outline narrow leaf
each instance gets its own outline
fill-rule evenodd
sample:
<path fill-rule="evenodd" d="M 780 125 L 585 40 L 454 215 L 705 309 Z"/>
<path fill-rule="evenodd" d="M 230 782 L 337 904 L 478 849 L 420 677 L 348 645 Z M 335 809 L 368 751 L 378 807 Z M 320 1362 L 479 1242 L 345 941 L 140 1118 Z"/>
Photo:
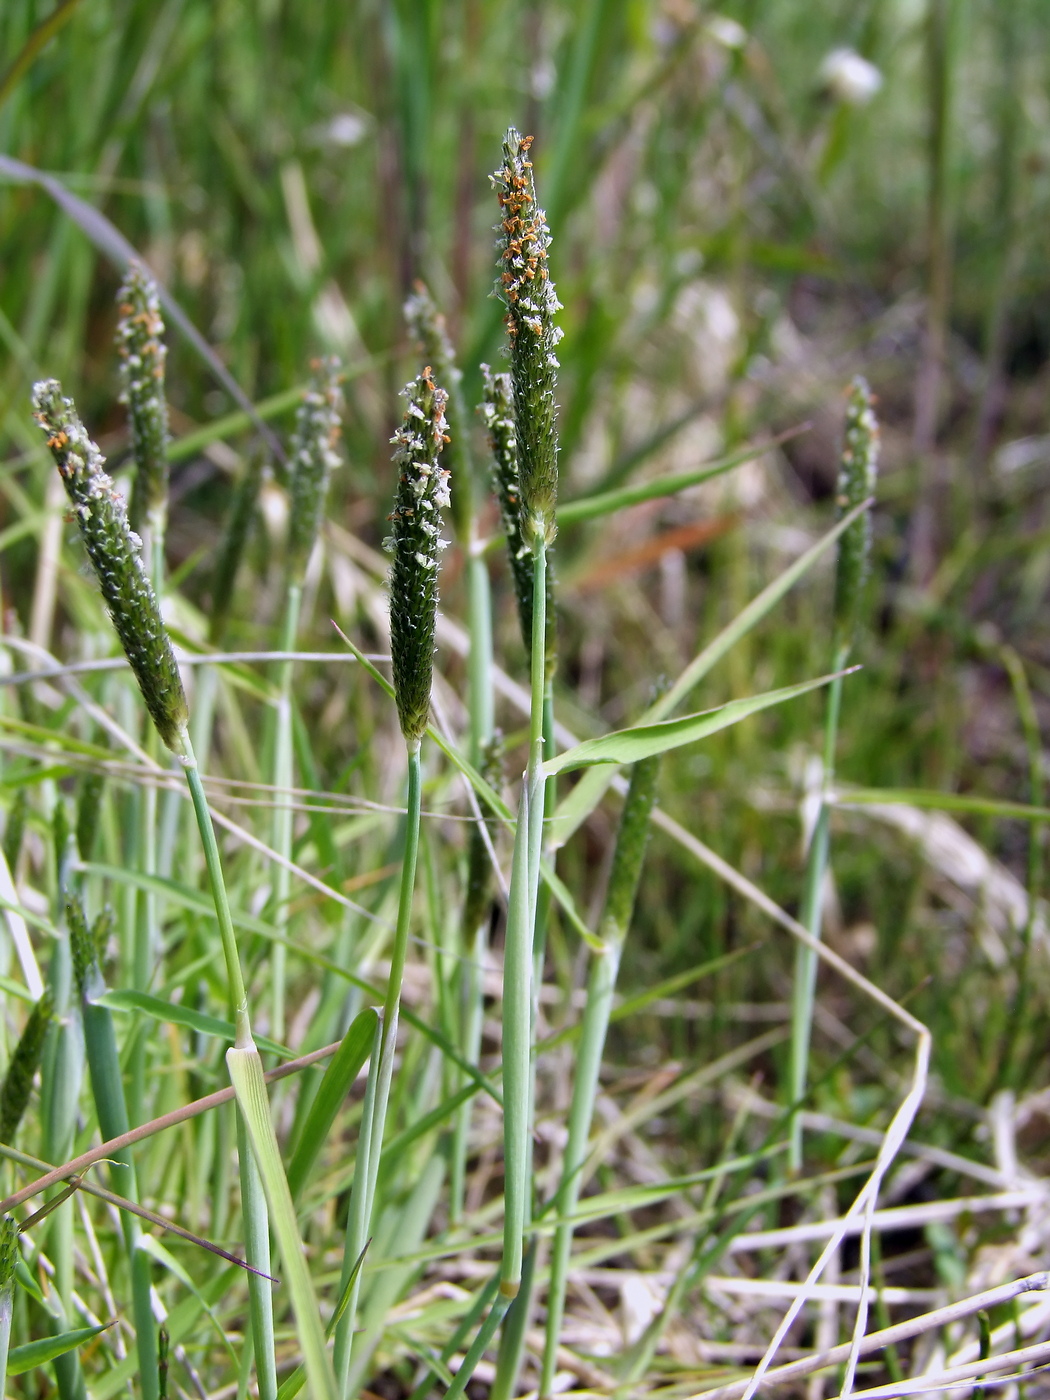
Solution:
<path fill-rule="evenodd" d="M 113 1323 L 106 1323 L 101 1325 L 73 1330 L 25 1344 L 11 1349 L 8 1356 L 7 1372 L 9 1376 L 22 1374 L 74 1350 L 110 1327 Z"/>
<path fill-rule="evenodd" d="M 544 763 L 541 770 L 549 777 L 577 768 L 598 764 L 630 764 L 701 739 L 737 723 L 756 713 L 778 705 L 829 683 L 836 676 L 828 675 L 817 679 L 728 703 L 716 709 L 677 719 L 633 727 L 585 741 Z"/>
<path fill-rule="evenodd" d="M 183 1027 L 197 1033 L 227 1040 L 232 1043 L 235 1039 L 236 1029 L 232 1022 L 144 993 L 132 990 L 116 989 L 107 991 L 92 999 L 94 1004 L 117 1011 L 129 1012 L 136 1011 L 157 1020 Z M 292 1058 L 294 1052 L 280 1044 L 258 1034 L 255 1039 L 260 1047 L 285 1059 Z"/>
<path fill-rule="evenodd" d="M 832 798 L 835 805 L 841 807 L 873 805 L 907 805 L 920 808 L 950 811 L 1032 822 L 1050 821 L 1050 808 L 997 799 L 978 795 L 948 793 L 929 790 L 856 788 L 837 791 Z"/>
<path fill-rule="evenodd" d="M 372 1048 L 379 1016 L 374 1008 L 367 1008 L 354 1019 L 346 1033 L 338 1050 L 327 1067 L 303 1128 L 287 1174 L 288 1184 L 293 1200 L 297 1200 L 308 1177 L 314 1162 L 328 1136 L 337 1113 Z"/>
<path fill-rule="evenodd" d="M 336 1385 L 328 1355 L 316 1297 L 292 1199 L 273 1128 L 260 1056 L 254 1048 L 234 1048 L 227 1052 L 227 1065 L 256 1159 L 269 1206 L 272 1226 L 276 1235 L 282 1261 L 282 1274 L 288 1285 L 311 1391 L 316 1400 L 337 1400 Z"/>

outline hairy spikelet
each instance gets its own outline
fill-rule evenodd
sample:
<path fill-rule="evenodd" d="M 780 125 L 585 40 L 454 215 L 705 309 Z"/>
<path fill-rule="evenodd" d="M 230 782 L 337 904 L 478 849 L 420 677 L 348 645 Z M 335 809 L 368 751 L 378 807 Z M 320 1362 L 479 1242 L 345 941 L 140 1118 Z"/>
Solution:
<path fill-rule="evenodd" d="M 140 542 L 129 528 L 124 501 L 103 468 L 104 458 L 81 424 L 72 400 L 64 398 L 58 381 L 50 380 L 35 384 L 32 405 L 62 478 L 89 558 L 97 576 L 102 595 L 153 722 L 166 745 L 177 753 L 182 752 L 188 714 L 181 678 L 155 596 L 139 555 Z"/>
<path fill-rule="evenodd" d="M 404 306 L 405 319 L 423 362 L 431 366 L 434 379 L 446 389 L 449 395 L 445 413 L 450 441 L 446 448 L 444 460 L 456 483 L 456 491 L 450 508 L 457 537 L 466 538 L 471 507 L 471 495 L 469 488 L 471 473 L 465 408 L 461 389 L 462 377 L 448 333 L 445 318 L 435 304 L 426 285 L 418 280 Z"/>
<path fill-rule="evenodd" d="M 493 486 L 499 503 L 522 635 L 526 651 L 531 647 L 534 579 L 532 550 L 524 535 L 522 496 L 519 469 L 517 432 L 513 409 L 511 381 L 509 374 L 493 374 L 488 365 L 482 365 L 484 399 L 477 410 L 488 431 L 491 449 Z M 553 674 L 557 660 L 555 593 L 555 578 L 552 560 L 548 558 L 546 572 L 546 624 L 545 661 L 548 677 Z"/>
<path fill-rule="evenodd" d="M 390 577 L 391 644 L 394 688 L 402 732 L 410 744 L 418 743 L 425 731 L 429 717 L 436 619 L 438 555 L 444 544 L 440 537 L 440 511 L 450 503 L 450 473 L 438 463 L 447 440 L 445 415 L 446 392 L 434 384 L 428 367 L 419 378 L 409 383 L 402 393 L 409 402 L 401 429 L 392 438 L 399 477 L 394 509 L 390 517 L 392 529 L 386 545 L 393 559 Z"/>
<path fill-rule="evenodd" d="M 543 210 L 538 207 L 531 160 L 526 157 L 533 140 L 510 128 L 505 139 L 502 166 L 491 177 L 501 209 L 501 221 L 496 225 L 500 272 L 495 292 L 507 307 L 506 323 L 510 342 L 510 358 L 523 510 L 523 526 L 526 543 L 539 534 L 549 542 L 554 539 L 558 444 L 557 440 L 555 389 L 558 361 L 555 352 L 563 333 L 553 322 L 560 305 L 548 269 L 550 233 Z"/>
<path fill-rule="evenodd" d="M 301 584 L 319 531 L 324 512 L 330 474 L 341 463 L 337 447 L 341 432 L 341 417 L 343 406 L 341 361 L 335 356 L 314 361 L 312 368 L 311 381 L 298 410 L 290 463 L 290 490 L 291 502 L 287 559 L 288 578 L 291 583 Z"/>
<path fill-rule="evenodd" d="M 11 1144 L 28 1105 L 35 1075 L 40 1063 L 47 1031 L 51 1022 L 53 1011 L 51 993 L 46 990 L 35 1004 L 13 1054 L 0 1090 L 0 1142 Z"/>
<path fill-rule="evenodd" d="M 837 486 L 836 504 L 839 518 L 872 496 L 876 485 L 879 433 L 871 392 L 865 380 L 858 375 L 853 381 L 849 391 L 843 451 Z M 835 596 L 835 627 L 839 646 L 849 647 L 853 642 L 859 620 L 860 610 L 869 564 L 871 537 L 870 511 L 866 511 L 848 529 L 839 542 Z"/>
<path fill-rule="evenodd" d="M 121 369 L 122 387 L 121 400 L 128 408 L 133 455 L 136 467 L 132 503 L 132 519 L 137 523 L 151 514 L 166 512 L 168 492 L 168 411 L 165 393 L 165 365 L 167 350 L 163 338 L 165 328 L 155 282 L 140 264 L 132 261 L 118 295 L 119 319 L 116 340 Z"/>

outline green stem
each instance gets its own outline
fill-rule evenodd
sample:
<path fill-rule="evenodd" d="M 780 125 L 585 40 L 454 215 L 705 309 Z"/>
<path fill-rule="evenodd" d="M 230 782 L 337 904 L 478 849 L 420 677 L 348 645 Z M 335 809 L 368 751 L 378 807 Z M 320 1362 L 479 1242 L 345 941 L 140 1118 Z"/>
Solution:
<path fill-rule="evenodd" d="M 494 701 L 492 683 L 492 626 L 490 581 L 486 560 L 476 541 L 472 539 L 469 545 L 467 586 L 470 633 L 469 669 L 470 761 L 476 768 L 481 766 L 483 747 L 491 738 L 494 728 Z"/>
<path fill-rule="evenodd" d="M 271 844 L 280 859 L 275 863 L 273 878 L 273 925 L 281 937 L 272 944 L 271 963 L 272 993 L 271 1036 L 280 1043 L 284 1039 L 287 948 L 283 940 L 287 932 L 291 874 L 289 864 L 291 854 L 293 821 L 291 790 L 293 779 L 293 749 L 291 689 L 294 663 L 285 660 L 279 666 L 273 765 L 274 804 Z M 300 584 L 289 583 L 280 649 L 287 654 L 295 650 L 302 593 Z"/>
<path fill-rule="evenodd" d="M 795 1174 L 802 1168 L 802 1136 L 801 1105 L 806 1093 L 809 1051 L 817 973 L 817 956 L 814 949 L 798 943 L 796 951 L 793 991 L 789 1102 L 793 1110 L 789 1126 L 789 1169 Z M 830 683 L 825 718 L 822 788 L 820 805 L 809 849 L 803 903 L 800 920 L 812 937 L 820 939 L 822 894 L 828 865 L 830 833 L 830 810 L 826 800 L 827 789 L 833 779 L 843 680 L 839 677 Z M 833 671 L 843 671 L 848 660 L 849 646 L 840 642 L 835 648 Z"/>
<path fill-rule="evenodd" d="M 0 1290 L 0 1396 L 4 1395 L 6 1391 L 7 1368 L 13 1307 L 13 1282 Z"/>
<path fill-rule="evenodd" d="M 236 1025 L 236 1048 L 241 1049 L 254 1048 L 247 1003 L 247 998 L 214 827 L 196 760 L 188 735 L 184 735 L 181 759 L 185 770 L 204 853 L 226 966 L 230 1001 Z"/>
<path fill-rule="evenodd" d="M 245 1255 L 252 1268 L 261 1272 L 248 1274 L 249 1302 L 252 1341 L 256 1367 L 259 1400 L 275 1400 L 277 1388 L 272 1289 L 269 1278 L 260 1276 L 271 1274 L 271 1262 L 269 1220 L 263 1185 L 256 1160 L 252 1152 L 243 1113 L 237 1112 L 238 1159 L 244 1228 Z"/>
<path fill-rule="evenodd" d="M 81 1003 L 86 1056 L 100 1131 L 104 1142 L 128 1133 L 129 1122 L 112 1014 L 107 1008 L 95 1004 L 94 998 L 106 990 L 97 969 L 93 976 L 94 986 L 86 990 Z M 150 1260 L 140 1247 L 141 1229 L 138 1219 L 129 1212 L 122 1212 L 121 1220 L 132 1283 L 132 1308 L 143 1400 L 158 1400 L 157 1346 L 151 1299 Z M 114 1190 L 136 1204 L 139 1200 L 136 1174 L 130 1149 L 126 1148 L 114 1154 L 111 1176 Z"/>
<path fill-rule="evenodd" d="M 367 1240 L 377 1185 L 394 1062 L 402 985 L 411 921 L 419 838 L 421 798 L 421 766 L 418 740 L 408 747 L 408 789 L 405 846 L 402 864 L 398 914 L 378 1052 L 378 1069 L 375 1075 L 374 1103 L 367 1123 L 363 1120 L 351 1200 L 351 1215 L 344 1255 L 344 1274 L 347 1278 Z M 355 1280 L 354 1291 L 336 1334 L 335 1370 L 340 1393 L 346 1397 L 346 1382 L 349 1375 L 359 1282 Z M 360 1156 L 364 1145 L 364 1161 Z"/>
<path fill-rule="evenodd" d="M 524 1239 L 529 1213 L 529 1126 L 531 1097 L 532 999 L 533 953 L 544 810 L 543 747 L 543 718 L 545 683 L 546 585 L 546 545 L 539 533 L 534 541 L 534 580 L 531 661 L 531 697 L 529 759 L 518 812 L 505 943 L 503 1019 L 504 1160 L 504 1239 L 500 1289 L 502 1298 L 513 1299 L 521 1284 Z"/>

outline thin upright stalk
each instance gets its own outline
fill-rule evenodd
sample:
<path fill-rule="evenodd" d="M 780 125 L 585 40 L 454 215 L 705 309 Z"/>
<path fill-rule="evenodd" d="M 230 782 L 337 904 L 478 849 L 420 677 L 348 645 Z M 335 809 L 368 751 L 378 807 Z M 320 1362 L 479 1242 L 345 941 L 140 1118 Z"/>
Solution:
<path fill-rule="evenodd" d="M 825 714 L 822 786 L 819 807 L 809 846 L 803 903 L 800 921 L 813 938 L 820 939 L 822 930 L 822 898 L 828 865 L 830 826 L 830 808 L 826 798 L 833 780 L 843 678 L 838 677 L 830 683 Z M 801 1105 L 806 1093 L 809 1051 L 817 975 L 817 954 L 810 946 L 799 943 L 796 948 L 795 974 L 793 989 L 790 1071 L 790 1099 L 792 1110 L 789 1128 L 789 1169 L 796 1174 L 802 1168 L 802 1130 Z M 842 671 L 848 662 L 849 646 L 840 645 L 835 652 L 833 671 Z"/>
<path fill-rule="evenodd" d="M 398 913 L 378 1049 L 377 1069 L 370 1077 L 360 1137 L 344 1253 L 343 1276 L 345 1286 L 367 1242 L 376 1192 L 395 1055 L 401 994 L 411 921 L 419 840 L 421 797 L 421 769 L 419 740 L 408 742 L 408 792 L 404 851 L 402 863 Z M 350 1367 L 362 1269 L 354 1279 L 349 1302 L 336 1330 L 334 1362 L 338 1391 L 345 1398 Z"/>
<path fill-rule="evenodd" d="M 183 761 L 201 840 L 220 931 L 236 1031 L 235 1045 L 238 1050 L 255 1051 L 250 1025 L 246 994 L 214 828 L 190 739 L 186 737 Z M 238 1160 L 246 1256 L 251 1267 L 266 1275 L 270 1274 L 269 1213 L 259 1169 L 250 1149 L 243 1114 L 238 1112 Z M 273 1400 L 277 1391 L 272 1294 L 268 1279 L 249 1274 L 250 1314 L 260 1400 Z"/>
<path fill-rule="evenodd" d="M 659 758 L 649 758 L 634 766 L 619 831 L 600 930 L 601 948 L 591 960 L 586 1001 L 575 1062 L 567 1139 L 559 1186 L 552 1203 L 561 1218 L 568 1222 L 575 1212 L 583 1184 L 582 1173 L 586 1158 L 602 1062 L 623 947 L 631 919 L 642 869 L 652 808 L 655 800 Z M 566 1290 L 574 1229 L 569 1222 L 556 1228 L 547 1301 L 547 1319 L 539 1394 L 543 1397 L 551 1396 L 565 1307 Z"/>
<path fill-rule="evenodd" d="M 505 944 L 503 1021 L 504 1167 L 505 1174 L 504 1235 L 500 1293 L 511 1300 L 517 1295 L 521 1281 L 525 1230 L 530 1216 L 529 1128 L 531 1101 L 533 951 L 544 812 L 543 721 L 545 683 L 546 591 L 546 543 L 542 534 L 535 535 L 533 547 L 534 584 L 532 626 L 529 758 L 518 813 Z"/>
<path fill-rule="evenodd" d="M 291 788 L 293 784 L 293 751 L 291 690 L 294 662 L 284 661 L 279 665 L 274 737 L 273 775 L 274 803 L 271 844 L 278 857 L 273 874 L 273 925 L 279 936 L 272 945 L 271 962 L 272 995 L 271 1012 L 271 1037 L 280 1043 L 284 1040 L 287 950 L 283 940 L 287 933 L 291 873 L 290 868 L 293 828 Z M 288 587 L 280 650 L 289 653 L 295 650 L 303 589 L 297 582 L 290 582 Z"/>

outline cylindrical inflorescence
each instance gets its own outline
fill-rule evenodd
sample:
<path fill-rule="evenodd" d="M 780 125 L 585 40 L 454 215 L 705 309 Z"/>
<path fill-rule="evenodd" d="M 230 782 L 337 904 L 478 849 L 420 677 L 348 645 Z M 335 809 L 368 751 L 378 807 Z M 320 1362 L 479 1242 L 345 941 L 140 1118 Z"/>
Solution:
<path fill-rule="evenodd" d="M 879 429 L 873 406 L 873 397 L 865 380 L 858 375 L 853 381 L 849 391 L 843 451 L 837 485 L 836 504 L 839 518 L 869 499 L 875 490 L 879 444 Z M 860 608 L 869 565 L 871 538 L 870 511 L 865 511 L 844 533 L 839 543 L 835 595 L 835 627 L 840 646 L 850 647 L 859 621 Z"/>
<path fill-rule="evenodd" d="M 391 525 L 391 534 L 385 543 L 392 556 L 390 580 L 391 645 L 394 689 L 402 731 L 408 744 L 416 746 L 426 730 L 429 718 L 438 591 L 437 584 L 438 556 L 445 543 L 440 536 L 440 511 L 450 504 L 450 472 L 439 465 L 440 455 L 448 441 L 445 418 L 446 391 L 435 386 L 428 368 L 402 391 L 409 404 L 402 425 L 392 440 L 395 445 L 394 460 L 400 472 Z"/>
<path fill-rule="evenodd" d="M 558 363 L 555 351 L 563 333 L 553 322 L 560 305 L 548 269 L 550 233 L 544 212 L 538 207 L 531 160 L 526 157 L 533 140 L 510 128 L 505 139 L 503 164 L 491 177 L 501 208 L 501 222 L 497 225 L 500 273 L 495 292 L 506 305 L 522 499 L 525 543 L 540 535 L 549 543 L 554 537 L 557 487 L 557 448 L 555 386 Z"/>
<path fill-rule="evenodd" d="M 33 390 L 33 409 L 63 480 L 84 544 L 100 585 L 102 595 L 153 722 L 165 744 L 178 755 L 183 752 L 188 711 L 180 674 L 155 595 L 140 558 L 140 541 L 129 528 L 124 500 L 103 468 L 104 458 L 81 424 L 72 400 L 64 398 L 57 380 L 38 381 Z"/>
<path fill-rule="evenodd" d="M 477 409 L 488 431 L 492 455 L 493 484 L 500 508 L 523 640 L 527 651 L 531 646 L 534 576 L 531 545 L 525 540 L 517 435 L 510 375 L 494 374 L 488 365 L 482 365 L 484 399 Z M 557 661 L 557 633 L 552 560 L 548 558 L 545 575 L 547 604 L 546 613 L 545 663 L 548 676 L 553 674 Z"/>
<path fill-rule="evenodd" d="M 0 1143 L 11 1144 L 29 1103 L 35 1076 L 41 1060 L 45 1039 L 53 1017 L 53 1004 L 51 992 L 46 989 L 34 1006 L 12 1056 L 0 1090 Z"/>
<path fill-rule="evenodd" d="M 165 329 L 156 285 L 149 273 L 137 262 L 131 262 L 118 295 L 119 318 L 116 341 L 121 367 L 122 389 L 120 401 L 128 406 L 133 456 L 136 468 L 133 492 L 132 517 L 137 524 L 149 514 L 166 511 L 168 492 L 168 411 L 165 393 L 165 366 L 167 351 L 163 338 Z"/>
<path fill-rule="evenodd" d="M 298 409 L 290 463 L 290 489 L 291 503 L 287 558 L 288 578 L 293 585 L 301 583 L 322 522 L 330 474 L 341 463 L 337 447 L 341 432 L 341 417 L 343 406 L 341 361 L 334 356 L 315 361 L 312 366 L 311 382 Z"/>
<path fill-rule="evenodd" d="M 448 332 L 445 317 L 438 309 L 425 283 L 417 280 L 403 308 L 406 322 L 424 363 L 430 364 L 434 379 L 447 390 L 449 397 L 446 407 L 447 432 L 451 440 L 446 449 L 445 462 L 458 486 L 450 510 L 457 537 L 464 540 L 467 536 L 471 504 L 469 488 L 470 468 L 464 406 L 461 388 L 462 376 Z"/>

